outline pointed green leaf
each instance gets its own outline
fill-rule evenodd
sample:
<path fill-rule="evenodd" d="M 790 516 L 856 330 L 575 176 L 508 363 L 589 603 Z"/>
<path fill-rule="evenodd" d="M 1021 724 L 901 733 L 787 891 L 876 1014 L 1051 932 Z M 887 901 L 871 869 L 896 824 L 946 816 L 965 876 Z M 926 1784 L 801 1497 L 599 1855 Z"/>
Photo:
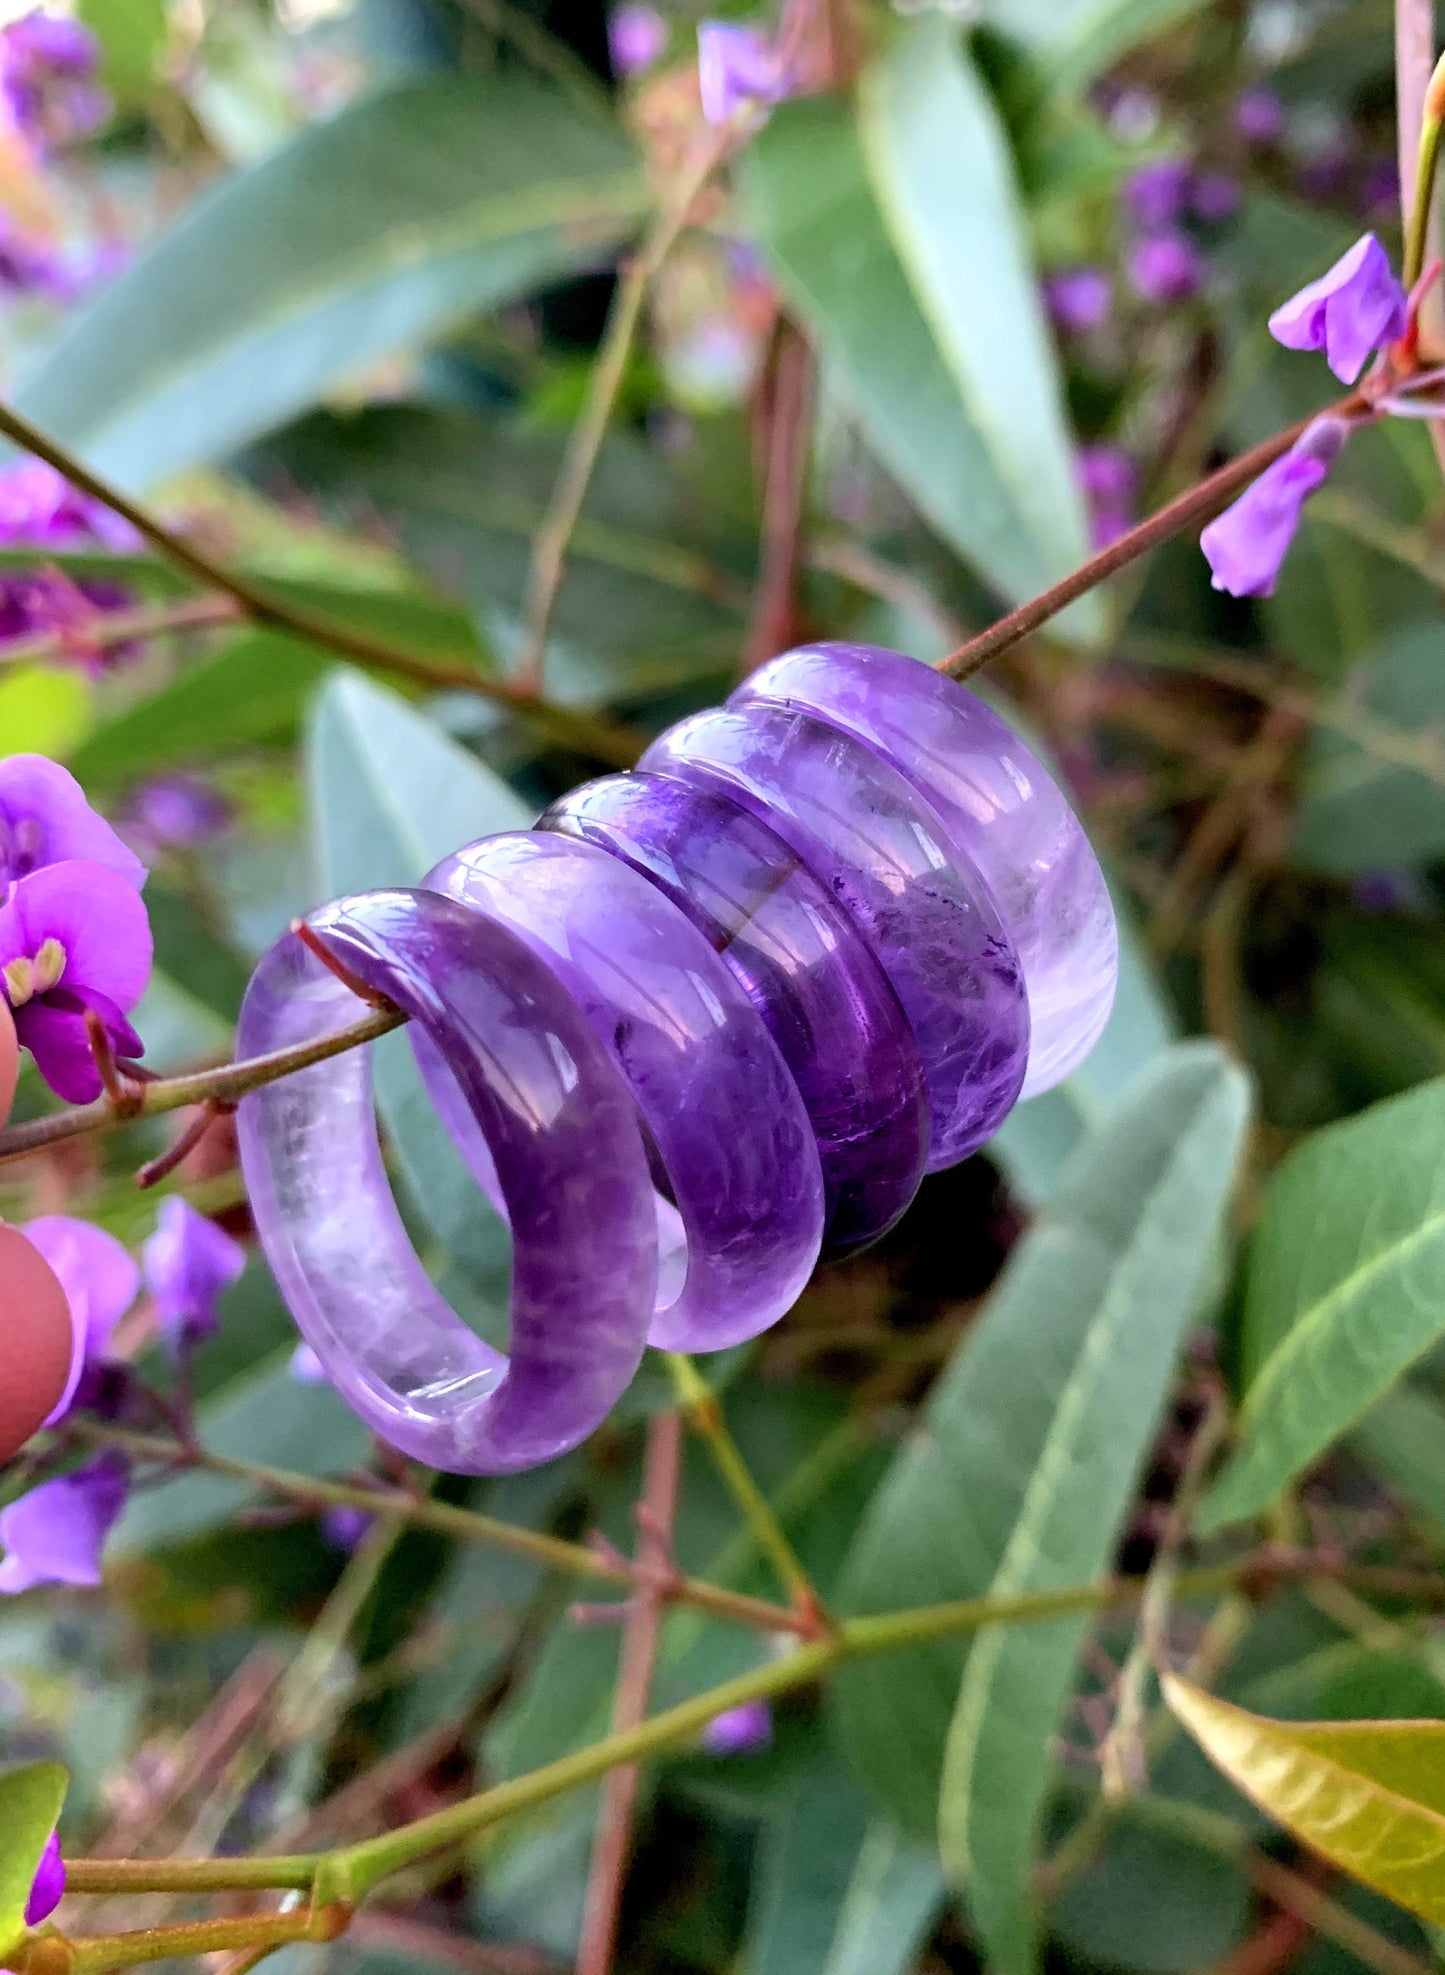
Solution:
<path fill-rule="evenodd" d="M 1445 1721 L 1309 1723 L 1278 1722 L 1219 1700 L 1177 1676 L 1166 1676 L 1162 1684 L 1169 1706 L 1218 1767 L 1264 1811 L 1315 1851 L 1405 1908 L 1435 1923 L 1445 1922 Z"/>
<path fill-rule="evenodd" d="M 20 399 L 26 414 L 122 484 L 140 488 L 226 454 L 316 402 L 340 380 L 589 261 L 627 236 L 648 206 L 648 190 L 634 152 L 620 131 L 520 68 L 502 74 L 422 77 L 361 101 L 307 131 L 253 169 L 226 178 L 69 325 Z"/>
<path fill-rule="evenodd" d="M 58 1823 L 69 1780 L 66 1770 L 57 1763 L 40 1762 L 0 1774 L 0 1954 L 4 1954 L 25 1930 L 25 1911 L 39 1861 Z"/>
<path fill-rule="evenodd" d="M 1067 545 L 1040 539 L 964 398 L 912 289 L 869 182 L 862 142 L 844 103 L 818 98 L 783 106 L 746 152 L 743 181 L 751 217 L 782 287 L 817 342 L 837 390 L 857 418 L 868 443 L 936 531 L 991 585 L 1013 602 L 1036 594 L 1068 565 Z"/>
<path fill-rule="evenodd" d="M 1354 1425 L 1403 1372 L 1445 1332 L 1445 1081 L 1437 1080 L 1310 1137 L 1284 1162 L 1271 1184 L 1248 1259 L 1242 1338 L 1243 1399 L 1237 1449 L 1200 1511 L 1200 1528 L 1208 1530 L 1260 1511 L 1339 1436 Z"/>
<path fill-rule="evenodd" d="M 1192 1042 L 1169 1051 L 1135 1081 L 1110 1120 L 1083 1140 L 1041 1216 L 1016 1250 L 997 1292 L 932 1396 L 922 1433 L 898 1458 L 873 1502 L 852 1554 L 841 1600 L 850 1610 L 874 1612 L 942 1600 L 1079 1583 L 1106 1569 L 1220 1222 L 1247 1106 L 1244 1080 L 1214 1045 Z M 959 1699 L 965 1645 L 944 1641 L 850 1669 L 837 1686 L 838 1719 L 852 1763 L 908 1828 L 926 1836 L 935 1819 L 946 1742 L 950 1743 L 942 1812 L 946 1852 L 953 1863 L 972 1862 L 970 1896 L 981 1931 L 1000 1967 L 1026 1967 L 1032 1933 L 1027 1888 L 1053 1733 L 1067 1697 L 1081 1624 L 1066 1622 L 981 1635 Z"/>
<path fill-rule="evenodd" d="M 1036 51 L 1052 83 L 1079 90 L 1104 72 L 1134 46 L 1149 39 L 1201 8 L 1205 0 L 995 0 L 989 22 L 999 31 L 1019 38 Z"/>
<path fill-rule="evenodd" d="M 860 128 L 871 186 L 895 251 L 999 488 L 1022 530 L 1020 550 L 1029 553 L 1031 590 L 1039 590 L 1083 561 L 1088 553 L 1087 528 L 1053 341 L 1045 321 L 1006 133 L 954 22 L 930 12 L 893 37 L 884 57 L 865 74 L 860 95 Z M 1098 618 L 1097 606 L 1076 616 L 1078 627 Z"/>

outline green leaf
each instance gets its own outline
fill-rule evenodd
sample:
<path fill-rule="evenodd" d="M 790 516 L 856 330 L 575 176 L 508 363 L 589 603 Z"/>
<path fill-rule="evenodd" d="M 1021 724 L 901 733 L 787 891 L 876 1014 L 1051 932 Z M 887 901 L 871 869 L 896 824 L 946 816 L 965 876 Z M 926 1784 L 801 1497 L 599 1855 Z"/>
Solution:
<path fill-rule="evenodd" d="M 962 410 L 987 459 L 992 480 L 1021 531 L 1016 550 L 1020 579 L 1032 595 L 1086 559 L 1089 541 L 1053 342 L 1044 318 L 1008 141 L 996 110 L 964 48 L 957 26 L 939 14 L 927 14 L 894 36 L 884 57 L 864 75 L 860 97 L 860 130 L 872 188 L 893 245 L 940 356 L 952 376 Z M 1075 618 L 1075 630 L 1101 628 L 1097 603 Z"/>
<path fill-rule="evenodd" d="M 944 358 L 894 247 L 869 181 L 862 140 L 843 102 L 818 98 L 782 106 L 744 155 L 743 188 L 751 218 L 784 292 L 812 333 L 838 391 L 858 420 L 865 438 L 929 523 L 990 585 L 1015 602 L 1033 595 L 1061 573 L 1069 558 L 1062 542 L 1040 540 Z"/>
<path fill-rule="evenodd" d="M 442 856 L 484 835 L 531 825 L 534 813 L 505 783 L 394 693 L 348 671 L 332 675 L 317 702 L 308 740 L 308 772 L 321 882 L 327 896 L 397 885 L 415 886 Z M 510 1248 L 500 1218 L 490 1209 L 427 1098 L 405 1036 L 386 1038 L 373 1056 L 377 1101 L 413 1203 L 450 1255 L 493 1300 L 505 1291 Z M 461 1311 L 486 1326 L 496 1307 Z"/>
<path fill-rule="evenodd" d="M 615 127 L 582 113 L 565 95 L 514 67 L 504 73 L 423 77 L 362 101 L 309 129 L 258 166 L 225 179 L 64 331 L 20 399 L 25 413 L 110 476 L 138 489 L 220 457 L 318 401 L 339 381 L 464 319 L 546 284 L 624 240 L 648 206 L 648 190 L 631 147 Z"/>
<path fill-rule="evenodd" d="M 1254 1714 L 1211 1696 L 1178 1676 L 1164 1675 L 1161 1685 L 1170 1707 L 1218 1767 L 1264 1811 L 1313 1850 L 1410 1911 L 1436 1923 L 1445 1922 L 1445 1721 L 1284 1723 Z"/>
<path fill-rule="evenodd" d="M 1399 1490 L 1439 1531 L 1445 1531 L 1445 1406 L 1422 1386 L 1405 1383 L 1386 1393 L 1359 1422 L 1350 1439 L 1353 1450 L 1376 1475 Z"/>
<path fill-rule="evenodd" d="M 165 0 L 79 0 L 77 13 L 96 35 L 100 46 L 101 74 L 108 88 L 125 100 L 143 98 L 155 83 L 167 33 Z"/>
<path fill-rule="evenodd" d="M 1086 1872 L 1062 1894 L 1050 1915 L 1050 1932 L 1070 1950 L 1070 1963 L 1150 1971 L 1148 1975 L 1194 1975 L 1221 1962 L 1243 1937 L 1250 1917 L 1250 1888 L 1238 1864 L 1193 1842 L 1187 1831 L 1146 1823 L 1136 1799 L 1129 1799 Z"/>
<path fill-rule="evenodd" d="M 899 1457 L 866 1516 L 844 1583 L 845 1608 L 866 1611 L 1082 1582 L 1106 1569 L 1217 1231 L 1247 1108 L 1245 1081 L 1212 1044 L 1180 1044 L 1137 1079 L 1111 1119 L 1082 1142 L 1058 1189 L 1018 1248 L 983 1316 L 932 1394 L 923 1431 Z M 1009 1970 L 1028 1966 L 1034 1929 L 1026 1890 L 1053 1736 L 1068 1693 L 1083 1620 L 980 1635 L 958 1691 L 966 1645 L 944 1641 L 850 1670 L 838 1685 L 839 1722 L 854 1765 L 912 1831 L 930 1829 L 948 1742 L 941 1811 L 946 1862 L 971 1865 L 970 1903 L 995 1963 Z"/>
<path fill-rule="evenodd" d="M 913 1967 L 943 1903 L 944 1887 L 936 1856 L 883 1820 L 870 1821 L 864 1801 L 836 1774 L 814 1768 L 805 1773 L 800 1791 L 783 1812 L 772 1817 L 760 1837 L 740 1975 L 904 1975 Z"/>
<path fill-rule="evenodd" d="M 1116 896 L 1119 937 L 1119 976 L 1114 1005 L 1108 1023 L 1089 1056 L 1061 1085 L 1015 1107 L 988 1147 L 1016 1191 L 1029 1206 L 1037 1207 L 1052 1193 L 1071 1154 L 1089 1130 L 1105 1122 L 1135 1076 L 1166 1050 L 1177 1035 L 1177 1023 L 1124 907 Z"/>
<path fill-rule="evenodd" d="M 1309 1137 L 1282 1165 L 1271 1183 L 1249 1253 L 1241 1343 L 1244 1390 L 1236 1452 L 1200 1509 L 1199 1527 L 1207 1531 L 1258 1512 L 1357 1420 L 1445 1330 L 1445 1081 L 1438 1080 Z"/>
<path fill-rule="evenodd" d="M 534 533 L 541 522 L 559 468 L 562 438 L 510 421 L 489 420 L 451 408 L 393 404 L 349 416 L 318 414 L 280 435 L 271 448 L 290 477 L 319 493 L 341 520 L 380 516 L 416 564 L 441 585 L 460 590 L 500 646 L 515 640 L 522 615 Z M 672 464 L 635 435 L 620 431 L 609 439 L 600 456 L 572 542 L 558 599 L 546 677 L 551 698 L 588 703 L 670 687 L 734 668 L 747 590 L 684 533 L 690 503 Z"/>
<path fill-rule="evenodd" d="M 58 1821 L 69 1781 L 66 1770 L 57 1763 L 42 1762 L 0 1773 L 0 1953 L 6 1953 L 25 1931 L 24 1917 L 37 1867 Z"/>
<path fill-rule="evenodd" d="M 990 12 L 990 25 L 1029 44 L 1040 56 L 1054 84 L 1079 90 L 1103 73 L 1134 46 L 1157 35 L 1202 7 L 1205 0 L 996 0 Z"/>
<path fill-rule="evenodd" d="M 1445 753 L 1438 736 L 1445 717 L 1445 675 L 1441 675 L 1439 626 L 1433 622 L 1406 627 L 1360 664 L 1354 690 L 1339 708 L 1339 719 L 1353 724 L 1353 734 L 1332 726 L 1317 726 L 1312 737 L 1303 798 L 1298 814 L 1294 849 L 1301 861 L 1318 869 L 1345 874 L 1422 864 L 1445 853 Z"/>

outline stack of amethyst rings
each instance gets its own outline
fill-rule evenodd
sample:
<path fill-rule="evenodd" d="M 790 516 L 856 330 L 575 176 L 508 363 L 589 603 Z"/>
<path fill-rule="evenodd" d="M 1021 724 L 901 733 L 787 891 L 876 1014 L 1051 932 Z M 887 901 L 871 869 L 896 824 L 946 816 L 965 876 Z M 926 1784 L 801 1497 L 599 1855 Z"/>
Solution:
<path fill-rule="evenodd" d="M 687 718 L 651 745 L 636 771 L 588 784 L 548 810 L 535 830 L 484 838 L 442 861 L 420 889 L 368 892 L 321 909 L 307 923 L 339 971 L 289 936 L 263 959 L 244 1002 L 238 1046 L 248 1056 L 318 1039 L 357 1017 L 347 973 L 404 1010 L 430 1096 L 478 1181 L 510 1221 L 514 1250 L 509 1357 L 477 1337 L 439 1296 L 405 1234 L 384 1170 L 373 1112 L 368 1052 L 352 1050 L 251 1094 L 239 1113 L 243 1161 L 258 1232 L 284 1297 L 337 1389 L 378 1433 L 413 1456 L 452 1472 L 508 1473 L 570 1450 L 601 1422 L 633 1377 L 645 1344 L 708 1352 L 754 1336 L 787 1312 L 819 1259 L 870 1243 L 901 1216 L 926 1172 L 957 1163 L 992 1136 L 1018 1098 L 1053 1086 L 1086 1056 L 1108 1017 L 1116 975 L 1115 921 L 1100 870 L 1073 812 L 1033 755 L 980 700 L 925 665 L 891 651 L 840 643 L 795 650 L 757 671 L 722 708 Z"/>

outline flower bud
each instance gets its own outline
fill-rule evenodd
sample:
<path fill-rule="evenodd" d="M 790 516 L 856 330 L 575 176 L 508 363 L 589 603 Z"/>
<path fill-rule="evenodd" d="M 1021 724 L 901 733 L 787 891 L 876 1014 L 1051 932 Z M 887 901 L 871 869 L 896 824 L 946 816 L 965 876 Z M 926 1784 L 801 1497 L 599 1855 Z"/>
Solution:
<path fill-rule="evenodd" d="M 0 1365 L 0 1462 L 8 1461 L 47 1420 L 60 1402 L 69 1384 L 75 1345 L 72 1315 L 64 1289 L 51 1267 L 18 1229 L 0 1225 L 0 1334 L 6 1342 Z"/>

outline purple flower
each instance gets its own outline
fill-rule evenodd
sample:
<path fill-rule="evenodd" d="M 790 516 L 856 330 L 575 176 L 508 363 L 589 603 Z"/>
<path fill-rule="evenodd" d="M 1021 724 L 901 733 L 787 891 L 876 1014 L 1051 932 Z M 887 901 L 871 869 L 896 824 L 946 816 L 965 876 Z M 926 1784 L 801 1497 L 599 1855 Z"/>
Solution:
<path fill-rule="evenodd" d="M 232 816 L 230 804 L 213 785 L 200 776 L 179 771 L 146 781 L 134 794 L 124 819 L 127 835 L 151 852 L 168 849 L 191 850 L 209 841 L 224 831 Z"/>
<path fill-rule="evenodd" d="M 1300 291 L 1269 316 L 1269 330 L 1277 342 L 1294 350 L 1324 350 L 1331 372 L 1345 384 L 1354 384 L 1371 352 L 1402 337 L 1408 325 L 1408 301 L 1381 244 L 1373 234 L 1366 234 L 1323 276 Z"/>
<path fill-rule="evenodd" d="M 326 1510 L 319 1521 L 323 1538 L 330 1547 L 348 1553 L 355 1550 L 369 1533 L 373 1523 L 372 1514 L 358 1507 L 339 1504 Z"/>
<path fill-rule="evenodd" d="M 106 1455 L 86 1467 L 36 1487 L 0 1512 L 0 1543 L 7 1554 L 0 1566 L 0 1594 L 16 1594 L 46 1583 L 93 1587 L 101 1583 L 101 1551 L 128 1498 L 128 1466 L 116 1455 Z"/>
<path fill-rule="evenodd" d="M 153 946 L 146 910 L 134 887 L 109 866 L 92 861 L 75 860 L 48 865 L 13 882 L 0 902 L 0 987 L 11 1009 L 20 1043 L 31 1051 L 42 1076 L 68 1102 L 87 1103 L 101 1095 L 102 1083 L 91 1052 L 85 1017 L 88 1010 L 101 1019 L 116 1055 L 131 1059 L 143 1054 L 143 1043 L 125 1018 L 141 997 L 151 971 Z"/>
<path fill-rule="evenodd" d="M 1134 521 L 1138 479 L 1135 463 L 1123 449 L 1109 443 L 1097 443 L 1080 449 L 1076 463 L 1079 481 L 1089 507 L 1094 547 L 1101 549 L 1127 531 Z"/>
<path fill-rule="evenodd" d="M 1343 420 L 1324 417 L 1314 420 L 1289 451 L 1262 473 L 1230 507 L 1207 526 L 1201 536 L 1201 546 L 1213 572 L 1213 587 L 1236 596 L 1268 596 L 1273 593 L 1279 570 L 1298 526 L 1304 502 L 1323 483 L 1349 432 Z"/>
<path fill-rule="evenodd" d="M 141 1273 L 133 1257 L 117 1239 L 88 1222 L 61 1216 L 45 1216 L 23 1225 L 21 1231 L 54 1271 L 66 1295 L 75 1329 L 75 1347 L 70 1377 L 63 1397 L 45 1424 L 53 1425 L 69 1411 L 85 1367 L 106 1357 L 114 1327 L 135 1301 Z"/>
<path fill-rule="evenodd" d="M 79 783 L 60 765 L 37 754 L 19 754 L 0 759 L 0 888 L 45 866 L 75 860 L 107 866 L 139 892 L 146 879 L 146 868 L 104 819 L 92 809 Z"/>
<path fill-rule="evenodd" d="M 1212 169 L 1199 172 L 1193 180 L 1190 195 L 1190 209 L 1197 219 L 1207 224 L 1219 224 L 1233 216 L 1239 206 L 1241 194 L 1238 182 L 1231 174 L 1222 170 Z"/>
<path fill-rule="evenodd" d="M 40 460 L 25 460 L 0 472 L 0 544 L 46 546 L 62 549 L 83 547 L 96 543 L 124 553 L 137 547 L 140 539 L 131 525 L 103 504 L 75 489 L 59 472 Z"/>
<path fill-rule="evenodd" d="M 777 47 L 756 28 L 727 22 L 703 21 L 698 27 L 699 83 L 703 113 L 709 124 L 725 124 L 740 112 L 774 105 L 789 95 L 796 84 Z"/>
<path fill-rule="evenodd" d="M 38 1864 L 25 1909 L 24 1919 L 27 1927 L 37 1927 L 52 1916 L 59 1905 L 66 1888 L 66 1870 L 61 1852 L 58 1833 L 52 1833 Z"/>
<path fill-rule="evenodd" d="M 1079 266 L 1054 272 L 1045 278 L 1043 288 L 1046 305 L 1055 324 L 1066 333 L 1081 335 L 1097 330 L 1107 321 L 1113 301 L 1112 278 L 1102 269 L 1090 266 Z"/>
<path fill-rule="evenodd" d="M 726 1711 L 713 1718 L 702 1731 L 702 1745 L 711 1755 L 730 1756 L 759 1750 L 770 1745 L 773 1733 L 772 1713 L 766 1700 L 758 1699 Z"/>
<path fill-rule="evenodd" d="M 618 76 L 628 77 L 639 74 L 652 67 L 664 52 L 669 36 L 668 24 L 655 9 L 636 0 L 627 0 L 612 11 L 608 20 L 608 35 L 613 69 Z"/>
<path fill-rule="evenodd" d="M 1255 85 L 1243 91 L 1236 100 L 1233 118 L 1235 131 L 1244 142 L 1262 147 L 1276 145 L 1284 133 L 1285 115 L 1283 103 L 1274 90 L 1262 85 Z"/>
<path fill-rule="evenodd" d="M 0 33 L 0 87 L 17 129 L 41 149 L 75 140 L 95 130 L 109 116 L 109 99 L 95 82 L 99 46 L 89 29 L 75 20 L 37 11 L 9 23 Z"/>
<path fill-rule="evenodd" d="M 159 1324 L 172 1350 L 178 1354 L 191 1348 L 218 1329 L 217 1305 L 222 1294 L 242 1273 L 246 1261 L 244 1249 L 213 1222 L 176 1195 L 162 1202 L 157 1229 L 143 1248 L 145 1280 L 155 1302 Z"/>
<path fill-rule="evenodd" d="M 1389 218 L 1398 212 L 1400 201 L 1400 180 L 1397 166 L 1390 160 L 1379 160 L 1368 167 L 1360 187 L 1359 210 L 1363 216 Z"/>
<path fill-rule="evenodd" d="M 1173 227 L 1184 213 L 1191 189 L 1193 177 L 1192 166 L 1183 158 L 1168 158 L 1154 161 L 1135 170 L 1124 183 L 1124 201 L 1131 215 L 1140 227 L 1152 233 Z"/>
<path fill-rule="evenodd" d="M 1128 268 L 1131 285 L 1140 298 L 1153 305 L 1167 305 L 1185 300 L 1197 293 L 1203 282 L 1204 272 L 1201 256 L 1193 243 L 1181 233 L 1169 232 L 1148 236 L 1136 242 L 1129 255 Z"/>

